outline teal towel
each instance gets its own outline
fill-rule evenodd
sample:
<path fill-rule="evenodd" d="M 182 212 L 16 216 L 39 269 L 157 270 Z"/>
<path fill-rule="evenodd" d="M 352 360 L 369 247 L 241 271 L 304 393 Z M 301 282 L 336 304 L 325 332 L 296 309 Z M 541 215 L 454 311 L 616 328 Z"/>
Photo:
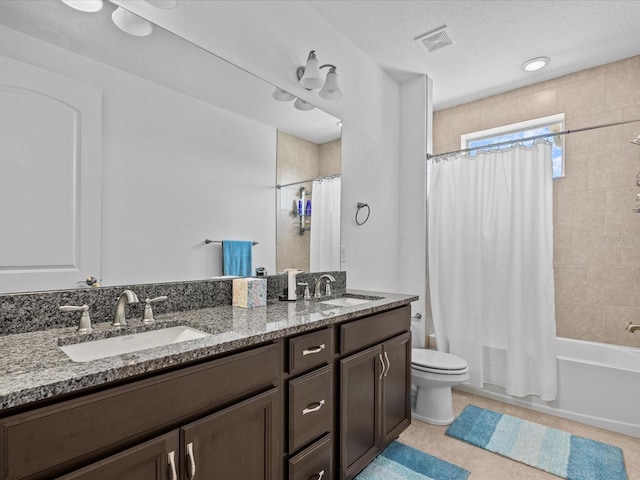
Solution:
<path fill-rule="evenodd" d="M 223 240 L 223 275 L 244 276 L 252 276 L 252 241 Z"/>

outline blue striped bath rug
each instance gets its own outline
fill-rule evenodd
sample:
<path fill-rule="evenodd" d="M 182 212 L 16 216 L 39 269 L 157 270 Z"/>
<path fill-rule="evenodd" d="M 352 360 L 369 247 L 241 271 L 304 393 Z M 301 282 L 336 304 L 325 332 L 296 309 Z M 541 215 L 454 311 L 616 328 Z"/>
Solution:
<path fill-rule="evenodd" d="M 577 436 L 558 430 L 472 405 L 468 405 L 447 429 L 446 434 L 452 437 L 569 480 L 628 480 L 624 462 L 623 452 L 620 448 L 604 443 Z"/>
<path fill-rule="evenodd" d="M 462 468 L 433 456 L 398 442 L 394 441 L 353 480 L 466 480 L 470 472 Z"/>

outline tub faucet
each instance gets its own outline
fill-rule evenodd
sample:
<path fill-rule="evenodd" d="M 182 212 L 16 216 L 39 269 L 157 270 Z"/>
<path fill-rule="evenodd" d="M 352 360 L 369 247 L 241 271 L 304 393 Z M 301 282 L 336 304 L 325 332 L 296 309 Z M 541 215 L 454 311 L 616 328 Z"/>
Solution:
<path fill-rule="evenodd" d="M 139 302 L 138 298 L 134 292 L 130 290 L 124 290 L 119 297 L 118 301 L 117 301 L 115 317 L 112 326 L 118 327 L 122 327 L 127 325 L 126 316 L 126 304 L 134 304 Z"/>
<path fill-rule="evenodd" d="M 321 298 L 320 288 L 322 283 L 322 279 L 327 279 L 325 290 L 325 295 L 331 295 L 331 290 L 330 283 L 336 281 L 332 275 L 328 274 L 322 274 L 317 280 L 315 285 L 315 289 L 314 298 Z"/>
<path fill-rule="evenodd" d="M 631 333 L 636 332 L 634 331 L 640 329 L 640 325 L 632 324 L 630 321 L 625 330 L 629 331 Z"/>

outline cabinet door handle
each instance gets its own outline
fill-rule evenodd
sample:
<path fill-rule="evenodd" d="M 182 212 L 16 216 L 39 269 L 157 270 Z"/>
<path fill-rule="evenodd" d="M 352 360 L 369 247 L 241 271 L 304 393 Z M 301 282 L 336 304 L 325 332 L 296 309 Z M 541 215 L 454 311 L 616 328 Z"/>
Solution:
<path fill-rule="evenodd" d="M 387 362 L 387 367 L 385 372 L 384 373 L 384 377 L 386 377 L 390 369 L 390 362 L 388 357 L 387 352 L 384 352 L 384 356 Z"/>
<path fill-rule="evenodd" d="M 302 355 L 304 356 L 318 353 L 325 349 L 325 344 L 321 344 L 321 345 L 313 347 L 303 350 Z"/>
<path fill-rule="evenodd" d="M 379 354 L 379 359 L 382 366 L 382 369 L 379 376 L 379 379 L 380 381 L 383 377 L 385 373 L 386 368 L 382 355 L 383 354 Z"/>
<path fill-rule="evenodd" d="M 187 465 L 188 475 L 189 480 L 194 479 L 196 474 L 196 465 L 195 461 L 194 452 L 193 442 L 187 443 L 187 457 L 188 461 Z"/>
<path fill-rule="evenodd" d="M 324 399 L 318 402 L 311 404 L 306 408 L 302 410 L 302 415 L 307 415 L 305 414 L 316 412 L 320 410 L 325 403 Z"/>
<path fill-rule="evenodd" d="M 172 451 L 168 453 L 168 464 L 170 468 L 170 480 L 178 480 L 177 473 L 175 462 L 175 451 Z"/>
<path fill-rule="evenodd" d="M 316 474 L 312 475 L 308 480 L 322 480 L 323 476 L 324 478 L 325 470 L 322 470 Z"/>

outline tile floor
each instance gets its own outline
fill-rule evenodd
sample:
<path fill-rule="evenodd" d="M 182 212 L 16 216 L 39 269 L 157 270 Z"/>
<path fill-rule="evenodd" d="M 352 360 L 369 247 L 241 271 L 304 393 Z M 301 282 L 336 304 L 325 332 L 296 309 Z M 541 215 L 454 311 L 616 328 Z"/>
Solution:
<path fill-rule="evenodd" d="M 411 426 L 398 438 L 401 442 L 464 468 L 471 472 L 467 480 L 557 480 L 558 477 L 452 438 L 445 435 L 446 426 L 436 426 L 413 420 Z M 552 416 L 467 393 L 454 391 L 454 412 L 457 416 L 467 404 L 472 404 L 548 426 L 585 437 L 619 446 L 623 451 L 629 480 L 640 480 L 640 439 L 616 433 L 557 417 Z"/>

